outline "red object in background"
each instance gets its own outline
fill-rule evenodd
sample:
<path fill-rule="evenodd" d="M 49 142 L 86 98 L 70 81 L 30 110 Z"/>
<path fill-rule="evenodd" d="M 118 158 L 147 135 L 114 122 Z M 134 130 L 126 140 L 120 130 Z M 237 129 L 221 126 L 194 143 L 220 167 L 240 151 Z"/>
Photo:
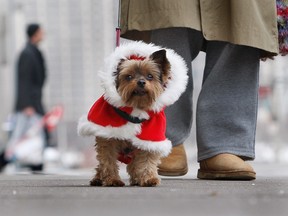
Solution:
<path fill-rule="evenodd" d="M 52 108 L 52 110 L 45 114 L 43 118 L 43 122 L 46 127 L 48 131 L 50 131 L 54 130 L 56 126 L 59 122 L 62 116 L 63 116 L 63 112 L 64 110 L 62 106 L 56 106 Z"/>
<path fill-rule="evenodd" d="M 271 88 L 268 86 L 260 86 L 258 91 L 259 93 L 259 97 L 260 99 L 265 98 L 269 97 L 268 96 L 271 92 Z"/>
<path fill-rule="evenodd" d="M 119 26 L 117 29 L 116 27 L 116 47 L 119 47 L 120 45 L 120 38 L 121 30 Z"/>

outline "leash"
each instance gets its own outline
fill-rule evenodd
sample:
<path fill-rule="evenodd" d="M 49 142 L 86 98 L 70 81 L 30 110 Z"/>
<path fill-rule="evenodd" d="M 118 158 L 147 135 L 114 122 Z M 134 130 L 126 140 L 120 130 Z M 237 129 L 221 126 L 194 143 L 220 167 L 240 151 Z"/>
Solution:
<path fill-rule="evenodd" d="M 121 23 L 121 0 L 119 0 L 118 11 L 118 20 L 116 30 L 116 47 L 119 47 L 120 43 L 121 26 L 121 25 L 120 21 Z"/>

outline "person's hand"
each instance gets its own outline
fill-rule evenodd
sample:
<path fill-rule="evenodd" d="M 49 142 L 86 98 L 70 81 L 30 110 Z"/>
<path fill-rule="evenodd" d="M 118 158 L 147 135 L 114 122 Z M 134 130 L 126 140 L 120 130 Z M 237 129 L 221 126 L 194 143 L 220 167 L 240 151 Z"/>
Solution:
<path fill-rule="evenodd" d="M 261 58 L 261 61 L 263 61 L 266 62 L 264 61 L 271 59 L 269 60 L 274 60 L 275 59 L 274 56 L 269 57 Z M 287 56 L 288 55 L 288 51 L 283 52 L 285 51 L 281 52 L 278 56 Z"/>
<path fill-rule="evenodd" d="M 272 56 L 270 57 L 261 58 L 261 61 L 265 62 L 267 60 L 274 60 L 274 57 Z"/>
<path fill-rule="evenodd" d="M 28 107 L 23 110 L 23 111 L 25 115 L 30 116 L 34 115 L 36 111 L 35 110 L 33 107 Z"/>

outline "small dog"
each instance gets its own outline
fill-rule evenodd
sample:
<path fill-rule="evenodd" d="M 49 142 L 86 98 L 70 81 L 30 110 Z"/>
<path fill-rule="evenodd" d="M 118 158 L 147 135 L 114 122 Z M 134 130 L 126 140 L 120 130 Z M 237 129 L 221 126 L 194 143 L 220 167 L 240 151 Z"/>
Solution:
<path fill-rule="evenodd" d="M 168 155 L 172 146 L 170 141 L 165 137 L 166 123 L 164 108 L 177 100 L 185 89 L 187 82 L 187 68 L 182 58 L 173 51 L 169 49 L 164 49 L 151 44 L 146 44 L 142 42 L 133 42 L 118 47 L 112 55 L 107 59 L 105 72 L 101 72 L 101 80 L 105 91 L 104 95 L 97 100 L 89 111 L 87 118 L 81 118 L 78 125 L 78 132 L 82 135 L 92 135 L 96 137 L 96 142 L 95 147 L 97 154 L 97 159 L 99 163 L 96 169 L 96 175 L 90 182 L 90 186 L 125 186 L 124 182 L 120 178 L 119 173 L 118 160 L 127 164 L 127 171 L 130 177 L 130 185 L 136 186 L 155 186 L 160 184 L 160 178 L 158 177 L 157 168 L 160 162 L 161 157 Z"/>

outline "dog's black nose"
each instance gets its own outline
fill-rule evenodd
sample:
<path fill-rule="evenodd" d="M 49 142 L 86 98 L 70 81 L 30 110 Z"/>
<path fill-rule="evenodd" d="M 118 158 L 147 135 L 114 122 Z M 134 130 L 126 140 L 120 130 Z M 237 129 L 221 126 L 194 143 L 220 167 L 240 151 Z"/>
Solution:
<path fill-rule="evenodd" d="M 146 83 L 144 79 L 140 79 L 140 81 L 139 79 L 137 83 L 139 87 L 143 88 L 144 87 Z"/>

